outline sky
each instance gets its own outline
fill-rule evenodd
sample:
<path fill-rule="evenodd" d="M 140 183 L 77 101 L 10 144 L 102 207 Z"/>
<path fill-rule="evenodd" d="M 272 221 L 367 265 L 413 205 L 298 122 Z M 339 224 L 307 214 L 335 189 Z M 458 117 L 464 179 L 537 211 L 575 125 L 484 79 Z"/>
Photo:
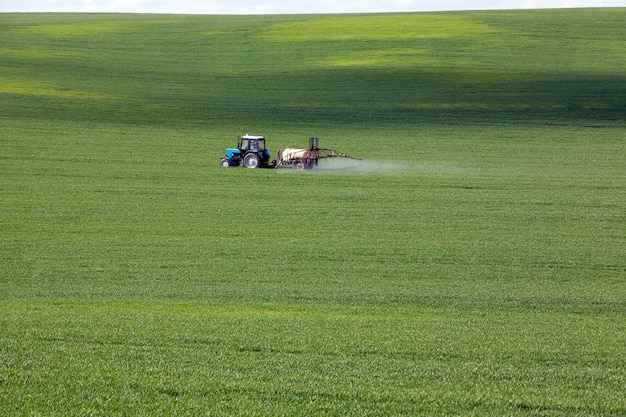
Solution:
<path fill-rule="evenodd" d="M 552 8 L 601 7 L 626 7 L 626 0 L 0 0 L 0 12 L 104 12 L 137 13 L 196 14 L 285 14 L 340 13 L 394 12 L 464 10 L 515 9 Z"/>

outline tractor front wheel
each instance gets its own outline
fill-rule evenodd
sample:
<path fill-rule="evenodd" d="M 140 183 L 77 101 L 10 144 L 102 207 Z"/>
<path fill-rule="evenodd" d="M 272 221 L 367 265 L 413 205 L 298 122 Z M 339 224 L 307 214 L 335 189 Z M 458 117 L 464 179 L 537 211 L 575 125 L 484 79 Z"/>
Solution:
<path fill-rule="evenodd" d="M 223 167 L 229 167 L 230 165 L 228 159 L 224 158 L 223 158 L 220 163 L 220 166 Z"/>
<path fill-rule="evenodd" d="M 244 161 L 244 166 L 251 169 L 258 168 L 260 164 L 260 159 L 258 155 L 256 154 L 250 153 L 245 156 Z"/>

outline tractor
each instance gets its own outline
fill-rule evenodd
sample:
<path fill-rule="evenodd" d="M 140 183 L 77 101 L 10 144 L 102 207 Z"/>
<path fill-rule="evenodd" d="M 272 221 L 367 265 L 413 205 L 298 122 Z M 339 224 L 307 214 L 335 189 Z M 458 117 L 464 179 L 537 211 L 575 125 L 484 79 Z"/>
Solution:
<path fill-rule="evenodd" d="M 319 139 L 314 137 L 309 139 L 309 147 L 300 149 L 292 148 L 281 148 L 278 152 L 278 160 L 274 160 L 270 161 L 270 154 L 266 147 L 265 137 L 261 136 L 255 136 L 245 135 L 238 139 L 237 149 L 227 148 L 225 155 L 221 160 L 220 165 L 223 167 L 245 166 L 247 168 L 276 168 L 291 167 L 296 170 L 311 169 L 317 166 L 320 159 L 341 157 L 343 158 L 358 159 L 332 149 L 322 148 L 319 147 Z"/>
<path fill-rule="evenodd" d="M 268 167 L 270 163 L 270 154 L 266 147 L 265 137 L 261 136 L 254 136 L 246 135 L 239 138 L 238 140 L 237 149 L 231 148 L 226 149 L 225 157 L 222 158 L 220 164 L 223 167 L 240 166 L 242 165 L 252 169 L 262 167 Z"/>

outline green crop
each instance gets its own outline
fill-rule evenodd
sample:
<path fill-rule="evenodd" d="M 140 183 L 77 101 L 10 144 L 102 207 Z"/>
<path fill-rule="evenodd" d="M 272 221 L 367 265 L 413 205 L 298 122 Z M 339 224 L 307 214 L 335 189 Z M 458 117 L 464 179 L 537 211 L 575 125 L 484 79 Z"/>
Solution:
<path fill-rule="evenodd" d="M 626 127 L 625 122 L 626 8 L 604 9 L 310 16 L 183 16 L 79 14 L 0 14 L 0 415 L 245 415 L 411 415 L 618 416 L 626 414 L 626 301 Z M 273 156 L 279 147 L 305 147 L 309 136 L 320 137 L 320 144 L 364 159 L 323 161 L 315 171 L 226 169 L 218 167 L 225 150 L 245 133 L 265 135 Z"/>

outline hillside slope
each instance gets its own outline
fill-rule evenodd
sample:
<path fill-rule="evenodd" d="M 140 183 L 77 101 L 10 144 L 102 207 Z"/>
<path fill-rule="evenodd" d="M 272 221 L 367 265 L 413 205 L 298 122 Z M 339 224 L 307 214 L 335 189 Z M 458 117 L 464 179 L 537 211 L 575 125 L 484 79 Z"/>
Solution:
<path fill-rule="evenodd" d="M 182 16 L 71 14 L 0 14 L 0 416 L 495 416 L 626 416 L 626 64 L 626 9 L 606 9 L 304 16 Z M 220 157 L 244 133 L 265 135 L 273 155 L 280 146 L 303 147 L 309 136 L 319 136 L 321 144 L 364 159 L 308 171 L 220 168 Z"/>
<path fill-rule="evenodd" d="M 553 121 L 605 120 L 622 121 L 625 113 L 626 9 L 582 9 L 498 12 L 416 13 L 382 15 L 306 16 L 213 16 L 2 14 L 0 61 L 1 113 L 5 116 L 37 116 L 53 119 L 194 125 L 205 123 L 354 123 L 371 122 L 410 123 L 448 120 Z"/>

